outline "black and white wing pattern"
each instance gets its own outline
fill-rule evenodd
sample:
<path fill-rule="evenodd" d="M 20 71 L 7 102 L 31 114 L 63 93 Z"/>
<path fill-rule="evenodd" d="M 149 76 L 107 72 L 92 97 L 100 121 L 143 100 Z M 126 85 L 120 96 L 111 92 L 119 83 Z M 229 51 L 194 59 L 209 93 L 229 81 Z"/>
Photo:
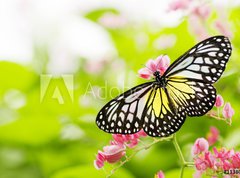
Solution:
<path fill-rule="evenodd" d="M 173 63 L 167 70 L 164 75 L 167 81 L 166 89 L 168 90 L 170 98 L 173 100 L 174 107 L 184 106 L 185 111 L 188 116 L 200 116 L 206 114 L 213 106 L 215 102 L 216 98 L 216 91 L 212 84 L 216 82 L 220 77 L 225 69 L 226 64 L 228 61 L 231 54 L 231 45 L 227 37 L 221 36 L 216 36 L 205 40 L 201 42 L 192 48 Z"/>
<path fill-rule="evenodd" d="M 170 135 L 180 129 L 186 118 L 186 116 L 201 116 L 207 113 L 214 105 L 216 98 L 216 91 L 212 84 L 216 82 L 220 77 L 225 69 L 226 64 L 231 54 L 231 45 L 227 37 L 221 36 L 215 36 L 201 42 L 189 50 L 174 62 L 166 71 L 163 76 L 159 79 L 162 82 L 157 81 L 145 83 L 135 87 L 118 96 L 105 105 L 100 111 L 97 116 L 96 123 L 99 128 L 109 133 L 132 134 L 138 132 L 142 127 L 148 135 L 155 137 L 164 137 Z"/>
<path fill-rule="evenodd" d="M 180 129 L 185 120 L 186 116 L 201 116 L 207 113 L 214 105 L 216 98 L 216 89 L 211 85 L 218 80 L 224 71 L 226 64 L 231 54 L 231 45 L 228 39 L 223 36 L 215 36 L 199 43 L 184 54 L 169 67 L 162 77 L 166 79 L 166 84 L 165 88 L 159 88 L 152 91 L 152 93 L 148 99 L 147 104 L 143 112 L 143 119 L 144 121 L 143 128 L 146 133 L 151 136 L 159 136 L 161 137 L 170 135 Z"/>
<path fill-rule="evenodd" d="M 184 54 L 173 63 L 162 76 L 168 79 L 177 78 L 185 78 L 190 80 L 199 81 L 211 84 L 217 81 L 220 77 L 225 69 L 226 64 L 228 61 L 232 51 L 231 44 L 228 38 L 223 36 L 216 36 L 207 39 L 199 43 Z"/>
<path fill-rule="evenodd" d="M 164 88 L 160 87 L 156 84 L 153 89 L 149 94 L 149 96 L 145 107 L 143 113 L 142 117 L 143 123 L 143 128 L 146 133 L 150 136 L 155 137 L 165 137 L 170 135 L 180 129 L 185 120 L 186 116 L 185 110 L 184 109 L 182 105 L 178 105 L 180 106 L 174 108 L 172 99 L 169 96 L 169 95 L 168 91 Z"/>
<path fill-rule="evenodd" d="M 138 132 L 142 128 L 143 122 L 141 118 L 142 118 L 142 113 L 146 103 L 147 98 L 146 97 L 148 92 L 153 89 L 153 82 L 149 82 L 137 86 L 125 92 L 109 102 L 101 109 L 97 116 L 96 123 L 98 127 L 106 132 L 111 133 L 131 134 L 134 133 Z"/>

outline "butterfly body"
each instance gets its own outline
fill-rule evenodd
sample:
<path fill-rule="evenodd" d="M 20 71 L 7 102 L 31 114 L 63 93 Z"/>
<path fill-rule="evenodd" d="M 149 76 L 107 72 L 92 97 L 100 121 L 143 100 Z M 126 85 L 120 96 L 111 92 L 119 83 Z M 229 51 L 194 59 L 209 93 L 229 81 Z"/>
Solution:
<path fill-rule="evenodd" d="M 130 134 L 135 133 L 143 129 L 149 136 L 158 137 L 164 137 L 170 135 L 180 129 L 187 116 L 201 116 L 207 113 L 214 105 L 216 98 L 216 89 L 211 85 L 218 80 L 224 71 L 226 64 L 231 54 L 231 45 L 228 39 L 223 36 L 215 36 L 201 42 L 189 50 L 170 65 L 162 76 L 158 70 L 153 71 L 154 80 L 137 86 L 123 93 L 107 103 L 100 111 L 97 116 L 96 123 L 99 128 L 104 131 L 109 133 Z"/>
<path fill-rule="evenodd" d="M 153 73 L 154 76 L 157 83 L 160 87 L 165 87 L 166 85 L 166 80 L 163 76 L 162 78 L 159 71 L 157 71 Z"/>

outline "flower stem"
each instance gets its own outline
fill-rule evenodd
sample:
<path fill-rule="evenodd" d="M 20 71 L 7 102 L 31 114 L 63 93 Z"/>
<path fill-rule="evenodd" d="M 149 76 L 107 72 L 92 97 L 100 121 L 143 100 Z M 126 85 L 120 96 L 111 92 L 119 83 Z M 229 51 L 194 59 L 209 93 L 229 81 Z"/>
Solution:
<path fill-rule="evenodd" d="M 172 141 L 174 145 L 175 148 L 180 160 L 181 164 L 181 165 L 185 165 L 185 160 L 179 145 L 176 138 L 176 134 L 173 135 L 173 140 Z"/>
<path fill-rule="evenodd" d="M 183 177 L 185 167 L 184 165 L 181 167 L 180 178 L 184 178 Z"/>
<path fill-rule="evenodd" d="M 134 151 L 130 156 L 126 157 L 126 159 L 124 161 L 120 162 L 120 164 L 111 170 L 109 175 L 106 176 L 106 178 L 110 178 L 116 171 L 126 163 L 132 159 L 137 153 L 143 150 L 147 150 L 148 149 L 155 144 L 162 141 L 170 141 L 174 138 L 171 136 L 168 137 L 156 139 L 153 139 L 155 140 L 151 143 L 147 145 L 145 145 L 134 150 Z"/>
<path fill-rule="evenodd" d="M 181 166 L 180 178 L 183 178 L 184 171 L 185 167 L 190 167 L 194 166 L 194 163 L 193 162 L 189 162 L 185 161 L 183 154 L 179 145 L 177 141 L 176 134 L 174 134 L 173 137 L 172 141 L 174 145 L 176 151 L 180 160 Z"/>

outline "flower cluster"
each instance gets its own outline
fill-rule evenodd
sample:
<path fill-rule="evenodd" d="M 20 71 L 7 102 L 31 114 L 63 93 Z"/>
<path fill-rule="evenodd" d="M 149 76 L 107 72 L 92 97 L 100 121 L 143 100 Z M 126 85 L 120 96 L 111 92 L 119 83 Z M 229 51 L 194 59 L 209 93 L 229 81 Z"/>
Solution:
<path fill-rule="evenodd" d="M 235 152 L 233 149 L 229 150 L 225 149 L 227 148 L 223 148 L 217 149 L 215 146 L 211 152 L 209 149 L 209 145 L 207 140 L 203 138 L 200 138 L 195 141 L 193 148 L 192 146 L 192 152 L 194 156 L 194 163 L 197 171 L 195 174 L 195 178 L 201 177 L 201 175 L 205 173 L 206 175 L 217 176 L 222 176 L 222 178 L 224 174 L 224 170 L 226 171 L 240 167 L 240 152 Z"/>
<path fill-rule="evenodd" d="M 179 155 L 180 159 L 182 159 L 183 169 L 186 167 L 195 165 L 196 169 L 195 178 L 198 178 L 205 174 L 213 176 L 223 177 L 224 173 L 223 171 L 238 168 L 240 168 L 240 152 L 235 152 L 233 149 L 228 151 L 225 147 L 218 150 L 215 146 L 211 152 L 209 149 L 209 147 L 215 144 L 219 139 L 219 130 L 215 127 L 212 126 L 206 136 L 206 138 L 198 138 L 195 142 L 192 148 L 192 153 L 194 162 L 187 162 L 181 157 L 182 153 L 180 154 L 181 150 L 178 146 L 175 146 L 176 150 Z M 112 134 L 113 139 L 109 145 L 103 147 L 103 151 L 98 151 L 94 165 L 96 169 L 101 169 L 104 165 L 105 162 L 112 164 L 116 163 L 122 161 L 117 167 L 112 170 L 110 174 L 113 174 L 116 169 L 120 167 L 130 159 L 134 154 L 127 157 L 126 154 L 127 150 L 135 147 L 139 144 L 140 138 L 147 136 L 147 135 L 142 129 L 140 132 L 133 134 Z M 154 73 L 158 70 L 162 76 L 169 66 L 170 60 L 167 55 L 161 55 L 154 60 L 152 59 L 148 60 L 145 67 L 139 70 L 138 73 L 141 78 L 148 79 L 154 77 Z M 209 116 L 220 120 L 224 120 L 228 123 L 231 124 L 231 119 L 234 114 L 234 110 L 232 108 L 230 103 L 228 101 L 224 106 L 224 101 L 221 95 L 217 95 L 215 105 L 217 112 L 211 111 L 208 114 Z M 146 145 L 142 148 L 136 147 L 138 148 L 134 150 L 136 154 L 138 150 L 145 149 L 158 142 L 164 139 L 155 139 L 150 145 Z M 155 178 L 164 178 L 165 176 L 161 170 L 155 174 Z M 177 144 L 174 135 L 172 138 L 168 138 L 176 145 Z M 220 118 L 220 110 L 222 110 L 222 114 L 221 114 L 223 118 Z M 121 158 L 125 157 L 125 159 Z"/>
<path fill-rule="evenodd" d="M 170 58 L 166 55 L 160 55 L 160 56 L 155 59 L 156 60 L 151 59 L 146 63 L 146 67 L 143 68 L 138 71 L 139 76 L 144 79 L 151 79 L 149 78 L 153 77 L 154 72 L 159 71 L 162 76 L 163 74 L 169 66 L 170 64 Z"/>
<path fill-rule="evenodd" d="M 199 1 L 187 0 L 176 0 L 169 4 L 169 10 L 172 11 L 181 10 L 189 12 L 190 15 L 192 16 L 196 16 L 202 19 L 207 19 L 209 16 L 211 11 L 210 7 L 205 4 Z"/>
<path fill-rule="evenodd" d="M 131 148 L 135 147 L 138 143 L 140 138 L 143 137 L 147 136 L 147 134 L 142 130 L 138 132 L 138 133 L 126 135 L 118 134 L 113 134 L 113 139 L 110 143 L 110 145 L 103 147 L 103 151 L 98 151 L 98 153 L 96 157 L 96 160 L 94 160 L 94 165 L 96 169 L 100 169 L 104 166 L 104 162 L 107 162 L 111 164 L 119 162 L 123 156 L 124 157 L 126 155 L 126 151 L 127 147 Z"/>
<path fill-rule="evenodd" d="M 215 105 L 217 108 L 217 112 L 218 110 L 217 115 L 217 119 L 220 119 L 226 121 L 230 126 L 232 121 L 233 120 L 231 120 L 234 114 L 234 110 L 229 102 L 226 102 L 224 106 L 224 100 L 222 96 L 221 95 L 217 95 Z M 214 112 L 211 112 L 210 116 L 212 116 L 216 115 Z M 221 114 L 220 113 L 221 108 L 222 110 L 222 114 L 223 118 L 220 118 Z"/>
<path fill-rule="evenodd" d="M 209 29 L 207 26 L 207 20 L 210 16 L 213 10 L 212 9 L 209 4 L 210 3 L 206 3 L 206 1 L 202 1 L 198 0 L 199 1 L 187 0 L 174 0 L 169 6 L 169 11 L 175 11 L 179 10 L 185 12 L 188 16 L 189 23 L 191 24 L 190 28 L 193 33 L 201 40 L 207 38 L 209 35 Z M 217 8 L 219 9 L 216 9 L 218 16 L 216 20 L 214 21 L 212 25 L 217 31 L 226 36 L 231 37 L 232 35 L 227 19 L 226 14 L 220 9 L 222 8 Z"/>

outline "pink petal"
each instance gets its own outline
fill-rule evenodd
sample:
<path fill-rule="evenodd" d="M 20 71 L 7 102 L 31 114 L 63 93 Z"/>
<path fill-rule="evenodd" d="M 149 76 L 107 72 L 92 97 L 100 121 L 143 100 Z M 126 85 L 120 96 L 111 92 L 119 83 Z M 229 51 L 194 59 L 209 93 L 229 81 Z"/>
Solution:
<path fill-rule="evenodd" d="M 111 145 L 103 147 L 104 152 L 103 153 L 106 161 L 110 163 L 115 163 L 119 161 L 125 154 L 125 147 L 117 145 Z"/>
<path fill-rule="evenodd" d="M 204 158 L 206 163 L 209 168 L 213 168 L 214 166 L 215 161 L 215 157 L 208 151 L 206 152 L 205 153 Z"/>
<path fill-rule="evenodd" d="M 228 24 L 225 23 L 227 22 L 223 23 L 221 20 L 217 20 L 215 23 L 215 27 L 217 28 L 219 32 L 225 36 L 230 37 L 232 37 L 232 33 L 228 28 Z"/>
<path fill-rule="evenodd" d="M 229 119 L 232 118 L 233 114 L 234 116 L 234 112 L 233 108 L 232 108 L 230 103 L 228 102 L 227 102 L 224 107 L 222 112 L 224 117 L 225 118 Z"/>
<path fill-rule="evenodd" d="M 160 71 L 161 75 L 164 73 L 169 66 L 170 64 L 170 58 L 166 55 L 163 56 L 162 54 L 161 56 L 157 57 L 156 61 L 155 59 L 155 64 L 157 68 L 158 71 Z"/>
<path fill-rule="evenodd" d="M 94 160 L 94 166 L 97 170 L 101 169 L 104 165 L 104 162 L 102 162 L 99 160 Z"/>
<path fill-rule="evenodd" d="M 216 107 L 220 107 L 223 106 L 224 102 L 223 97 L 221 95 L 217 95 L 215 105 Z"/>
<path fill-rule="evenodd" d="M 138 143 L 138 139 L 134 139 L 132 140 L 131 140 L 129 144 L 126 145 L 130 148 L 131 148 L 135 147 Z"/>
<path fill-rule="evenodd" d="M 205 160 L 203 159 L 205 158 L 198 157 L 194 159 L 194 163 L 197 170 L 199 171 L 203 171 L 207 169 L 207 164 Z"/>
<path fill-rule="evenodd" d="M 141 78 L 146 79 L 148 79 L 146 80 L 150 79 L 151 75 L 151 72 L 146 68 L 143 68 L 139 70 L 138 73 Z"/>
<path fill-rule="evenodd" d="M 192 148 L 192 155 L 196 155 L 202 152 L 204 152 L 208 151 L 209 145 L 208 141 L 206 139 L 202 138 L 198 138 L 195 142 Z"/>
<path fill-rule="evenodd" d="M 138 133 L 139 137 L 146 137 L 147 136 L 146 131 L 145 133 L 143 129 L 140 130 L 140 131 L 136 133 L 137 135 Z"/>
<path fill-rule="evenodd" d="M 240 153 L 238 152 L 234 154 L 232 158 L 233 169 L 234 168 L 240 168 Z"/>
<path fill-rule="evenodd" d="M 189 18 L 189 22 L 191 25 L 191 31 L 196 34 L 199 40 L 203 40 L 209 37 L 208 32 L 204 26 L 203 27 L 201 19 L 196 16 L 190 16 Z"/>
<path fill-rule="evenodd" d="M 103 152 L 99 151 L 98 150 L 97 159 L 98 160 L 99 160 L 103 162 L 105 161 L 105 158 Z"/>
<path fill-rule="evenodd" d="M 212 10 L 208 7 L 210 6 L 204 5 L 200 5 L 202 6 L 198 6 L 193 9 L 192 13 L 201 18 L 201 19 L 205 19 L 204 20 L 208 18 L 211 11 Z"/>
<path fill-rule="evenodd" d="M 114 140 L 116 144 L 115 145 L 117 144 L 122 145 L 124 144 L 124 139 L 121 134 L 114 134 L 112 135 Z"/>
<path fill-rule="evenodd" d="M 215 127 L 210 127 L 210 131 L 207 135 L 207 139 L 209 143 L 209 145 L 212 145 L 218 140 L 219 136 L 219 130 Z"/>
<path fill-rule="evenodd" d="M 180 10 L 187 9 L 189 7 L 190 1 L 191 0 L 176 0 L 172 2 L 171 2 L 169 6 L 169 10 L 175 11 L 176 10 Z"/>
<path fill-rule="evenodd" d="M 147 61 L 149 62 L 146 63 L 147 68 L 152 72 L 150 73 L 155 73 L 153 72 L 157 71 L 157 67 L 155 61 L 151 59 Z"/>
<path fill-rule="evenodd" d="M 155 176 L 155 178 L 165 178 L 165 176 L 163 172 L 163 171 L 160 170 Z"/>

